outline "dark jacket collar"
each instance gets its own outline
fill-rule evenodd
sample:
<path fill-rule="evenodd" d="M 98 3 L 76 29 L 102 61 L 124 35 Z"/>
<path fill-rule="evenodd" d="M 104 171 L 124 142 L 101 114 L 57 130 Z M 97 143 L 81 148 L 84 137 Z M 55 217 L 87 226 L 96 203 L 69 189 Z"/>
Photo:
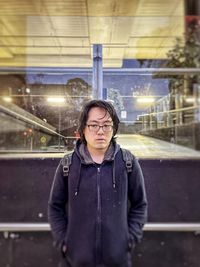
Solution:
<path fill-rule="evenodd" d="M 81 160 L 82 163 L 89 164 L 93 164 L 94 162 L 87 148 L 87 145 L 86 145 L 78 140 L 75 149 L 75 151 Z M 116 154 L 119 151 L 120 147 L 116 142 L 111 142 L 105 154 L 103 162 L 104 161 L 113 161 Z"/>

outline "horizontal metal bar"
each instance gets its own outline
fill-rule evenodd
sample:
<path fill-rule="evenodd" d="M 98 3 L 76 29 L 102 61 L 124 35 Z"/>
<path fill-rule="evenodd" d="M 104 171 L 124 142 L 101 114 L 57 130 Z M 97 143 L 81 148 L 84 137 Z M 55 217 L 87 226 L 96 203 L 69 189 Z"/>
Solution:
<path fill-rule="evenodd" d="M 57 67 L 58 68 L 52 67 L 26 67 L 28 68 L 20 67 L 0 67 L 0 72 L 3 73 L 39 73 L 43 72 L 46 74 L 57 74 L 78 73 L 88 73 L 92 74 L 92 65 L 91 68 L 77 68 Z M 140 74 L 144 74 L 149 73 L 149 74 L 153 73 L 174 74 L 186 74 L 193 73 L 199 74 L 200 72 L 200 68 L 103 68 L 103 72 L 106 74 L 113 73 Z"/>
<path fill-rule="evenodd" d="M 78 73 L 88 73 L 92 74 L 92 67 L 90 68 L 74 68 L 56 67 L 26 67 L 28 68 L 20 67 L 0 67 L 0 73 L 29 73 L 35 74 L 39 73 L 52 74 L 61 74 Z"/>
<path fill-rule="evenodd" d="M 50 231 L 50 225 L 47 223 L 0 223 L 0 232 L 33 232 L 46 231 Z"/>
<path fill-rule="evenodd" d="M 193 232 L 200 231 L 200 223 L 148 223 L 144 226 L 144 230 L 147 231 L 178 231 L 176 232 L 183 231 L 188 232 L 192 231 Z"/>
<path fill-rule="evenodd" d="M 144 231 L 164 231 L 191 232 L 195 232 L 200 231 L 200 223 L 146 223 L 144 227 Z M 0 223 L 0 232 L 33 232 L 50 231 L 50 225 L 47 223 Z"/>
<path fill-rule="evenodd" d="M 159 73 L 166 74 L 185 74 L 194 73 L 199 74 L 200 72 L 200 68 L 117 68 L 119 69 L 111 68 L 105 68 L 104 67 L 103 72 L 108 73 L 112 72 L 115 73 L 121 72 L 137 74 L 146 74 L 144 73 L 155 74 L 153 73 L 157 74 Z"/>
<path fill-rule="evenodd" d="M 183 108 L 168 110 L 156 112 L 147 113 L 143 114 L 137 116 L 140 117 L 141 117 L 153 115 L 163 114 L 174 113 L 185 111 L 196 110 L 194 109 L 198 109 L 200 108 L 199 104 L 197 107 L 196 105 L 194 106 Z"/>

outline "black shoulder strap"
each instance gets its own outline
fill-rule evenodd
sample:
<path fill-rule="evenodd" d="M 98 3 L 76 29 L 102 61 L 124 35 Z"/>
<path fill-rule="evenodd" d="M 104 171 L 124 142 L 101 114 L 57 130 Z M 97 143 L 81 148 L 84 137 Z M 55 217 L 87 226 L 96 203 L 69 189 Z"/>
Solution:
<path fill-rule="evenodd" d="M 122 152 L 123 159 L 126 165 L 126 168 L 128 173 L 132 172 L 133 166 L 133 157 L 132 153 L 128 150 L 121 148 Z"/>
<path fill-rule="evenodd" d="M 63 176 L 68 177 L 71 163 L 72 163 L 72 157 L 73 153 L 69 153 L 71 154 L 67 154 L 63 157 L 62 161 L 63 169 Z"/>
<path fill-rule="evenodd" d="M 122 154 L 124 162 L 125 162 L 127 171 L 128 173 L 132 172 L 133 164 L 132 165 L 133 160 L 133 156 L 131 152 L 130 151 L 125 149 L 120 149 L 122 150 Z M 67 154 L 63 157 L 62 161 L 63 169 L 63 176 L 68 177 L 71 163 L 72 163 L 72 157 L 73 153 L 69 154 Z"/>

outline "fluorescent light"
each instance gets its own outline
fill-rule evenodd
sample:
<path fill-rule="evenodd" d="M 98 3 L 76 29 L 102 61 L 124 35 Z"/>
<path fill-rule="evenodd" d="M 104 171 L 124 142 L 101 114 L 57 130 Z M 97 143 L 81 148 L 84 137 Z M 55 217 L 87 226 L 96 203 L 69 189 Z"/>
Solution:
<path fill-rule="evenodd" d="M 4 96 L 6 97 L 1 98 L 6 102 L 12 102 L 12 98 L 10 97 Z"/>
<path fill-rule="evenodd" d="M 156 100 L 152 97 L 137 97 L 136 101 L 139 103 L 152 103 Z"/>
<path fill-rule="evenodd" d="M 48 97 L 47 100 L 49 103 L 64 103 L 65 102 L 65 98 L 63 97 Z"/>

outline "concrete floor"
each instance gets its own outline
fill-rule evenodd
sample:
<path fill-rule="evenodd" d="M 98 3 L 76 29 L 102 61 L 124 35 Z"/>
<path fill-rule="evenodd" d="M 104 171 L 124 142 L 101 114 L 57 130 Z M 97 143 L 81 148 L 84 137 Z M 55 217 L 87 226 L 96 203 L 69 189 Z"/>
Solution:
<path fill-rule="evenodd" d="M 200 151 L 198 151 L 178 145 L 157 139 L 140 135 L 119 135 L 117 139 L 118 143 L 124 148 L 128 149 L 136 156 L 140 158 L 196 158 L 200 159 Z"/>

